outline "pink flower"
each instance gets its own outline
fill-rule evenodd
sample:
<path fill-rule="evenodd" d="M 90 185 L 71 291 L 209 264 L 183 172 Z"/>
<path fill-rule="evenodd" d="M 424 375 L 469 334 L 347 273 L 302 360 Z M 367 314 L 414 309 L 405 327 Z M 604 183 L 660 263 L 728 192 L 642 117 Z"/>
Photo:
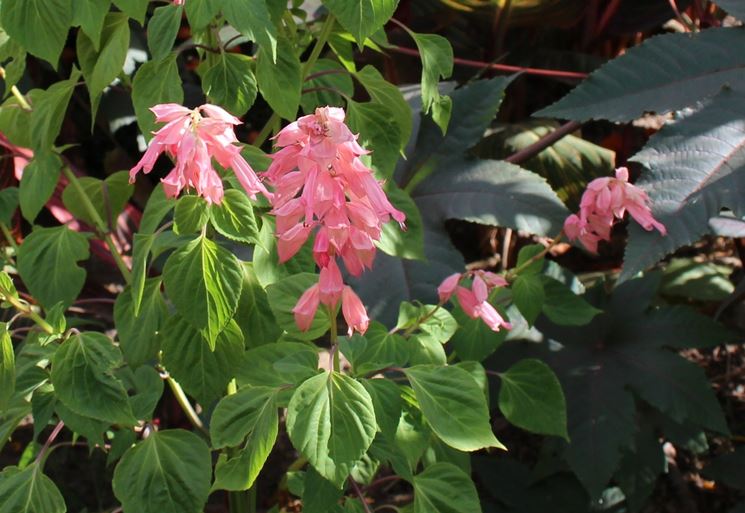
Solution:
<path fill-rule="evenodd" d="M 166 123 L 161 129 L 154 133 L 154 137 L 140 161 L 130 172 L 130 182 L 134 182 L 137 173 L 142 170 L 146 174 L 150 172 L 161 153 L 167 153 L 175 162 L 175 166 L 162 181 L 167 195 L 175 198 L 183 188 L 193 188 L 210 203 L 220 203 L 223 196 L 222 179 L 213 166 L 212 161 L 213 157 L 224 169 L 232 169 L 247 194 L 253 199 L 259 193 L 270 196 L 250 166 L 240 154 L 240 147 L 233 144 L 238 142 L 234 132 L 234 125 L 241 124 L 239 120 L 218 106 L 206 104 L 192 110 L 177 104 L 160 104 L 149 109 L 155 114 L 157 122 Z"/>
<path fill-rule="evenodd" d="M 344 286 L 337 259 L 342 259 L 348 273 L 358 277 L 365 269 L 372 267 L 376 252 L 375 242 L 380 240 L 382 225 L 392 218 L 404 227 L 405 215 L 391 204 L 372 172 L 359 158 L 368 152 L 357 144 L 357 139 L 344 122 L 345 114 L 343 109 L 330 107 L 317 108 L 314 114 L 301 117 L 279 132 L 274 141 L 280 149 L 271 156 L 272 162 L 265 175 L 274 189 L 272 204 L 276 222 L 279 258 L 282 263 L 295 255 L 315 230 L 313 257 L 320 269 L 319 287 L 319 302 L 334 310 L 341 298 L 343 313 L 351 329 L 364 332 L 369 321 L 362 303 L 352 290 Z"/>
<path fill-rule="evenodd" d="M 303 331 L 308 331 L 310 328 L 315 317 L 320 301 L 319 285 L 315 284 L 306 290 L 299 299 L 292 311 L 294 315 L 296 324 Z"/>
<path fill-rule="evenodd" d="M 480 318 L 494 331 L 498 331 L 502 328 L 511 329 L 512 325 L 504 320 L 498 312 L 488 301 L 488 296 L 491 289 L 508 285 L 507 280 L 503 277 L 490 272 L 478 270 L 465 273 L 473 278 L 471 289 L 458 285 L 464 274 L 457 273 L 446 277 L 438 288 L 438 292 L 441 302 L 445 302 L 455 293 L 461 308 L 472 319 Z"/>
<path fill-rule="evenodd" d="M 578 240 L 590 251 L 596 254 L 598 242 L 602 240 L 609 240 L 612 226 L 616 220 L 622 219 L 626 212 L 646 230 L 657 229 L 662 235 L 666 235 L 666 230 L 664 226 L 653 218 L 649 205 L 649 197 L 643 190 L 628 182 L 629 175 L 626 167 L 617 168 L 615 178 L 609 177 L 597 178 L 589 183 L 581 199 L 579 215 L 573 214 L 568 217 L 564 224 L 564 230 L 570 240 Z"/>
<path fill-rule="evenodd" d="M 437 289 L 440 300 L 442 302 L 449 300 L 452 295 L 455 291 L 462 276 L 461 273 L 456 273 L 446 277 Z"/>
<path fill-rule="evenodd" d="M 368 328 L 370 320 L 368 316 L 365 308 L 360 299 L 349 286 L 345 286 L 342 293 L 342 312 L 345 320 L 348 326 L 348 336 L 352 335 L 353 331 L 357 330 L 360 334 L 364 334 Z"/>
<path fill-rule="evenodd" d="M 183 5 L 185 4 L 185 0 L 173 0 L 173 5 Z"/>

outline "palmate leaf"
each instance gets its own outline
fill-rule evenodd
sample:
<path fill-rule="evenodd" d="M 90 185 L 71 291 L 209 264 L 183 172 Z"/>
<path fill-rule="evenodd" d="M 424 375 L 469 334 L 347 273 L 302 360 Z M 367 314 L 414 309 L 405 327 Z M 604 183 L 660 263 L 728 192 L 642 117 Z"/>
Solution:
<path fill-rule="evenodd" d="M 703 106 L 701 110 L 675 123 L 668 125 L 651 138 L 647 146 L 633 158 L 647 169 L 638 182 L 639 186 L 648 193 L 652 202 L 652 213 L 667 229 L 667 235 L 663 236 L 657 232 L 647 232 L 632 222 L 622 278 L 628 278 L 681 246 L 695 242 L 710 231 L 709 219 L 717 216 L 725 206 L 739 216 L 745 215 L 745 198 L 742 193 L 745 186 L 745 94 L 729 90 L 725 90 Z"/>
<path fill-rule="evenodd" d="M 745 44 L 745 32 L 737 28 L 716 28 L 691 34 L 685 33 L 669 34 L 653 37 L 597 70 L 569 94 L 554 104 L 537 112 L 536 116 L 563 118 L 584 121 L 591 119 L 604 119 L 621 122 L 633 120 L 649 110 L 661 114 L 690 105 L 701 99 L 714 94 L 725 84 L 734 87 L 745 85 L 745 56 L 741 50 Z"/>

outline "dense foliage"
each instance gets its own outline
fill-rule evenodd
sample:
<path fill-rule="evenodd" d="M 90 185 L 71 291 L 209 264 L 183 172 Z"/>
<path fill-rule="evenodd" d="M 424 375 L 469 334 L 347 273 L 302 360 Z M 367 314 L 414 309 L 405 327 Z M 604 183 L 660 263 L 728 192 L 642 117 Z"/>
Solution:
<path fill-rule="evenodd" d="M 720 265 L 668 256 L 706 236 L 745 237 L 745 91 L 745 31 L 720 24 L 725 13 L 745 17 L 740 1 L 665 3 L 657 15 L 670 29 L 620 53 L 588 75 L 485 62 L 476 76 L 454 73 L 454 52 L 461 44 L 451 31 L 413 28 L 435 11 L 479 26 L 471 17 L 491 13 L 499 50 L 509 21 L 517 26 L 554 9 L 569 20 L 579 12 L 576 2 L 444 0 L 440 3 L 390 0 L 324 0 L 314 7 L 299 0 L 1 0 L 0 43 L 2 176 L 0 180 L 0 448 L 9 456 L 0 475 L 0 513 L 269 511 L 450 513 L 454 512 L 641 511 L 668 465 L 664 446 L 706 452 L 708 438 L 726 441 L 741 425 L 731 426 L 705 373 L 682 353 L 737 342 L 738 334 L 707 315 L 721 302 L 720 315 L 739 294 Z M 590 120 L 634 124 L 652 114 L 660 127 L 627 163 L 579 129 Z M 535 75 L 579 84 L 567 94 L 522 103 L 513 90 Z M 93 493 L 78 492 L 53 463 L 67 449 L 101 473 L 91 477 Z M 733 488 L 745 488 L 729 471 L 745 462 L 742 451 L 724 451 L 705 471 Z M 465 234 L 487 232 L 500 244 L 484 259 L 462 257 L 478 245 Z M 630 218 L 622 268 L 588 266 L 610 255 Z M 393 71 L 383 56 L 402 53 L 418 57 L 416 70 Z M 609 23 L 621 1 L 597 16 L 599 32 Z M 413 86 L 398 85 L 397 72 L 416 81 Z"/>

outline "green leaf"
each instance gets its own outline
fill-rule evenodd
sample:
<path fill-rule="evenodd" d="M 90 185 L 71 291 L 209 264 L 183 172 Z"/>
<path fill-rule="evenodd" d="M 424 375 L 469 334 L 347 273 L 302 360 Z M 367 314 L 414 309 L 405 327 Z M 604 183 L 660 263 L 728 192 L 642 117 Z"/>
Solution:
<path fill-rule="evenodd" d="M 422 79 L 421 83 L 422 91 L 423 109 L 425 114 L 431 112 L 432 117 L 444 135 L 447 130 L 452 108 L 452 101 L 449 97 L 440 95 L 438 87 L 440 78 L 445 79 L 451 76 L 453 68 L 453 51 L 449 41 L 443 37 L 435 34 L 418 34 L 410 31 L 409 33 L 414 39 L 421 56 L 422 66 Z"/>
<path fill-rule="evenodd" d="M 210 218 L 212 225 L 218 233 L 232 240 L 247 243 L 259 243 L 259 229 L 254 215 L 253 206 L 247 195 L 242 191 L 235 189 L 227 189 L 220 205 L 213 205 L 210 210 Z"/>
<path fill-rule="evenodd" d="M 591 119 L 604 119 L 620 122 L 630 121 L 649 111 L 661 114 L 690 105 L 703 98 L 717 93 L 724 84 L 736 88 L 745 83 L 742 71 L 745 66 L 745 60 L 739 50 L 745 43 L 745 33 L 737 29 L 717 28 L 692 34 L 674 33 L 652 37 L 601 67 L 566 96 L 553 105 L 539 111 L 534 115 L 584 121 Z M 667 65 L 660 67 L 660 60 L 663 55 Z"/>
<path fill-rule="evenodd" d="M 403 151 L 410 139 L 412 130 L 412 121 L 411 108 L 404 98 L 402 93 L 396 86 L 385 80 L 378 70 L 371 65 L 367 65 L 361 70 L 355 73 L 354 76 L 362 85 L 366 90 L 373 101 L 388 108 L 395 124 L 398 128 L 400 139 L 398 150 Z"/>
<path fill-rule="evenodd" d="M 309 330 L 304 332 L 297 327 L 292 310 L 303 293 L 318 281 L 317 275 L 308 273 L 301 273 L 281 280 L 266 287 L 269 304 L 280 327 L 294 338 L 302 340 L 313 340 L 327 332 L 330 326 L 329 313 L 325 307 L 319 306 L 313 322 Z"/>
<path fill-rule="evenodd" d="M 559 325 L 569 325 L 578 326 L 587 324 L 597 315 L 603 311 L 589 304 L 583 297 L 576 294 L 568 287 L 557 280 L 547 276 L 542 276 L 545 298 L 544 302 L 542 306 L 543 312 L 550 320 Z"/>
<path fill-rule="evenodd" d="M 59 157 L 51 152 L 42 152 L 36 154 L 24 170 L 18 193 L 18 197 L 22 213 L 26 220 L 33 223 L 38 214 L 53 194 L 60 177 L 62 163 Z"/>
<path fill-rule="evenodd" d="M 16 378 L 15 373 L 15 355 L 10 333 L 8 332 L 6 323 L 0 323 L 0 411 L 5 411 L 9 404 L 9 402 L 15 391 L 15 382 Z"/>
<path fill-rule="evenodd" d="M 735 291 L 735 287 L 729 277 L 733 270 L 730 267 L 709 262 L 701 262 L 691 258 L 676 258 L 670 260 L 664 270 L 663 280 L 660 290 L 662 295 L 686 298 L 694 298 L 698 301 L 707 301 L 718 302 L 726 300 Z"/>
<path fill-rule="evenodd" d="M 458 367 L 450 366 L 420 365 L 404 370 L 411 384 L 422 412 L 436 434 L 448 445 L 462 451 L 473 451 L 489 447 L 505 448 L 492 433 L 488 411 L 484 395 L 478 384 L 468 372 Z"/>
<path fill-rule="evenodd" d="M 480 318 L 471 319 L 459 308 L 453 310 L 453 315 L 457 322 L 459 327 L 450 340 L 450 344 L 455 350 L 459 359 L 467 361 L 482 361 L 500 347 L 505 340 L 509 332 L 506 330 L 502 330 L 495 332 L 488 327 Z"/>
<path fill-rule="evenodd" d="M 231 252 L 203 236 L 194 240 L 172 254 L 168 259 L 164 267 L 163 276 L 166 292 L 180 314 L 197 329 L 202 330 L 211 347 L 214 348 L 216 338 L 232 318 L 236 310 L 243 283 L 243 274 L 240 262 Z"/>
<path fill-rule="evenodd" d="M 519 273 L 522 275 L 534 275 L 540 273 L 544 265 L 545 259 L 542 257 L 532 261 L 530 260 L 536 257 L 546 250 L 544 246 L 539 244 L 531 244 L 520 249 L 515 267 L 518 268 L 522 268 Z"/>
<path fill-rule="evenodd" d="M 372 150 L 371 158 L 373 167 L 378 171 L 379 176 L 388 178 L 392 177 L 394 168 L 399 157 L 399 150 L 398 145 L 401 138 L 395 120 L 391 114 L 390 109 L 380 104 L 372 102 L 358 103 L 352 100 L 347 100 L 347 121 L 350 129 L 360 135 L 358 142 L 366 149 Z"/>
<path fill-rule="evenodd" d="M 360 381 L 371 396 L 377 422 L 381 432 L 389 439 L 394 439 L 399 424 L 403 403 L 400 386 L 388 379 L 382 379 L 361 379 Z"/>
<path fill-rule="evenodd" d="M 303 485 L 303 513 L 337 513 L 339 509 L 338 502 L 343 495 L 343 490 L 339 490 L 335 485 L 326 479 L 313 469 L 313 467 L 308 467 L 305 473 Z"/>
<path fill-rule="evenodd" d="M 183 6 L 174 4 L 169 4 L 155 9 L 154 13 L 147 26 L 147 37 L 148 47 L 152 56 L 153 60 L 159 60 L 165 57 L 171 52 L 179 30 L 183 11 Z"/>
<path fill-rule="evenodd" d="M 415 203 L 406 192 L 389 182 L 386 193 L 392 205 L 406 214 L 405 229 L 401 228 L 396 222 L 390 221 L 383 225 L 380 239 L 376 244 L 380 250 L 392 256 L 409 259 L 424 260 L 424 229 L 421 215 Z"/>
<path fill-rule="evenodd" d="M 90 93 L 92 109 L 92 123 L 95 123 L 96 114 L 103 90 L 122 72 L 130 42 L 129 18 L 125 14 L 119 13 L 111 13 L 106 16 L 105 21 L 97 39 L 93 39 L 85 32 L 79 32 L 77 40 L 77 54 L 86 83 Z"/>
<path fill-rule="evenodd" d="M 4 0 L 2 4 L 2 26 L 9 36 L 22 44 L 28 52 L 49 62 L 53 68 L 57 68 L 58 61 L 66 40 L 69 28 L 73 20 L 73 0 Z"/>
<path fill-rule="evenodd" d="M 90 0 L 83 2 L 73 2 L 73 16 L 72 25 L 79 25 L 92 44 L 94 51 L 98 52 L 101 45 L 101 36 L 106 16 L 110 8 L 111 0 Z"/>
<path fill-rule="evenodd" d="M 310 244 L 305 243 L 298 253 L 288 261 L 281 264 L 279 263 L 275 230 L 274 216 L 263 216 L 262 221 L 262 226 L 259 233 L 259 243 L 254 249 L 254 264 L 257 277 L 260 284 L 265 287 L 287 277 L 303 272 L 312 273 L 317 269 L 313 258 Z"/>
<path fill-rule="evenodd" d="M 116 226 L 116 220 L 125 207 L 135 188 L 129 183 L 128 172 L 121 171 L 112 174 L 103 181 L 92 177 L 80 177 L 78 181 L 86 195 L 94 207 L 100 218 L 110 226 Z M 63 192 L 62 198 L 66 208 L 77 218 L 92 226 L 96 224 L 94 219 L 83 206 L 83 200 L 76 187 L 69 183 Z"/>
<path fill-rule="evenodd" d="M 256 63 L 256 75 L 259 91 L 272 109 L 284 119 L 295 120 L 301 96 L 302 80 L 300 62 L 293 46 L 286 38 L 282 37 L 278 41 L 278 50 L 275 63 L 271 53 L 269 55 L 267 47 L 263 47 L 259 52 Z"/>
<path fill-rule="evenodd" d="M 146 366 L 141 366 L 132 373 L 130 388 L 136 389 L 136 394 L 131 397 L 132 408 L 136 418 L 146 420 L 152 420 L 155 409 L 163 394 L 164 386 L 164 382 L 159 373 L 154 367 Z M 129 371 L 132 369 L 124 369 L 124 371 Z"/>
<path fill-rule="evenodd" d="M 0 45 L 0 60 L 4 61 L 5 76 L 0 80 L 4 86 L 6 91 L 8 91 L 21 80 L 26 68 L 26 61 L 27 53 L 24 47 L 17 41 L 4 37 Z"/>
<path fill-rule="evenodd" d="M 709 219 L 720 214 L 722 208 L 729 208 L 739 217 L 745 216 L 745 201 L 738 191 L 745 187 L 745 166 L 742 159 L 745 154 L 745 134 L 740 123 L 745 109 L 745 94 L 727 88 L 693 114 L 665 127 L 651 138 L 645 148 L 632 159 L 647 168 L 637 183 L 650 197 L 653 217 L 666 227 L 668 233 L 664 236 L 655 231 L 649 233 L 634 222 L 630 223 L 629 236 L 621 279 L 627 279 L 679 248 L 693 243 L 711 231 Z"/>
<path fill-rule="evenodd" d="M 219 402 L 213 414 L 210 429 L 213 444 L 215 448 L 239 445 L 244 438 L 248 437 L 244 446 L 236 455 L 230 458 L 221 457 L 216 468 L 216 479 L 212 489 L 246 490 L 252 486 L 263 466 L 276 440 L 278 429 L 278 416 L 276 402 L 277 390 L 267 387 L 244 388 L 235 394 L 226 397 Z"/>
<path fill-rule="evenodd" d="M 216 0 L 193 0 L 185 3 L 185 9 L 187 18 L 190 26 L 193 30 L 197 31 L 207 27 L 212 19 L 220 12 L 220 3 Z"/>
<path fill-rule="evenodd" d="M 251 263 L 243 263 L 244 281 L 241 295 L 235 315 L 235 319 L 244 335 L 247 347 L 252 348 L 274 342 L 279 338 L 282 333 L 270 308 L 266 292 L 259 282 Z"/>
<path fill-rule="evenodd" d="M 253 70 L 252 58 L 245 55 L 223 52 L 214 62 L 211 66 L 203 70 L 199 69 L 202 80 L 202 87 L 206 95 L 215 103 L 223 107 L 228 111 L 239 116 L 245 114 L 254 102 L 257 94 L 257 85 Z"/>
<path fill-rule="evenodd" d="M 566 406 L 564 395 L 557 377 L 547 365 L 539 360 L 533 359 L 525 359 L 514 365 L 508 370 L 500 375 L 501 381 L 499 396 L 499 408 L 510 423 L 528 431 L 540 434 L 560 436 L 568 440 Z"/>
<path fill-rule="evenodd" d="M 148 109 L 154 105 L 165 103 L 176 103 L 181 104 L 183 100 L 183 89 L 176 62 L 177 55 L 173 53 L 160 60 L 148 61 L 138 69 L 132 84 L 132 99 L 138 124 L 146 140 L 151 139 L 151 132 L 155 129 L 154 116 Z"/>
<path fill-rule="evenodd" d="M 86 260 L 89 255 L 88 241 L 83 234 L 73 231 L 64 226 L 50 228 L 37 228 L 25 239 L 18 252 L 18 271 L 30 293 L 46 307 L 50 307 L 61 301 L 67 307 L 75 300 L 82 289 L 87 272 L 76 263 L 82 260 Z"/>
<path fill-rule="evenodd" d="M 2 450 L 6 443 L 9 441 L 12 434 L 19 425 L 32 411 L 31 404 L 16 395 L 9 406 L 0 410 L 0 450 Z"/>
<path fill-rule="evenodd" d="M 318 353 L 315 347 L 309 344 L 290 342 L 280 342 L 261 346 L 247 351 L 239 368 L 237 379 L 239 386 L 259 386 L 284 387 L 301 383 L 315 374 L 318 368 Z"/>
<path fill-rule="evenodd" d="M 336 372 L 325 372 L 307 380 L 294 392 L 288 408 L 287 423 L 288 433 L 293 444 L 323 477 L 334 483 L 340 488 L 357 462 L 361 459 L 374 439 L 377 426 L 372 400 L 369 394 L 361 384 L 352 378 Z"/>
<path fill-rule="evenodd" d="M 413 483 L 414 489 L 414 500 L 413 513 L 460 513 L 466 511 L 476 513 L 481 513 L 481 508 L 476 489 L 469 476 L 456 466 L 450 463 L 441 462 L 429 466 L 422 472 L 414 477 Z"/>
<path fill-rule="evenodd" d="M 56 83 L 40 94 L 36 100 L 31 116 L 31 125 L 35 128 L 31 133 L 33 148 L 37 151 L 48 151 L 53 145 L 60 131 L 68 104 L 81 74 L 77 69 L 73 68 L 70 78 Z M 4 8 L 8 3 L 3 3 Z"/>
<path fill-rule="evenodd" d="M 16 187 L 7 187 L 0 190 L 0 222 L 6 225 L 10 225 L 15 212 L 19 205 L 19 189 Z"/>
<path fill-rule="evenodd" d="M 52 370 L 51 377 L 58 399 L 75 413 L 103 421 L 128 425 L 136 424 L 126 390 L 121 382 L 113 376 L 113 371 L 122 364 L 122 357 L 119 350 L 110 339 L 101 333 L 87 332 L 72 336 L 57 349 L 52 360 Z"/>
<path fill-rule="evenodd" d="M 215 341 L 214 350 L 210 350 L 209 345 L 202 335 L 180 316 L 172 316 L 166 322 L 162 330 L 162 339 L 163 363 L 168 371 L 183 387 L 185 391 L 197 399 L 200 404 L 206 406 L 224 395 L 228 383 L 232 380 L 243 360 L 244 346 L 242 336 L 236 324 L 232 321 Z"/>
<path fill-rule="evenodd" d="M 130 290 L 132 298 L 131 301 L 132 314 L 137 317 L 140 312 L 147 276 L 147 260 L 156 237 L 152 234 L 135 233 L 133 238 L 132 261 L 132 280 Z"/>
<path fill-rule="evenodd" d="M 128 450 L 124 455 L 114 471 L 113 482 L 113 491 L 125 511 L 135 511 L 143 513 L 201 513 L 209 495 L 211 475 L 211 461 L 209 448 L 197 435 L 180 429 L 153 432 L 143 441 Z"/>
<path fill-rule="evenodd" d="M 351 76 L 338 61 L 322 58 L 317 60 L 307 76 L 320 75 L 305 81 L 303 87 L 307 90 L 315 88 L 321 88 L 321 90 L 304 92 L 301 98 L 301 104 L 303 111 L 307 114 L 312 114 L 317 107 L 328 106 L 344 107 L 345 101 L 343 96 L 332 91 L 337 91 L 348 97 L 354 96 L 354 86 Z"/>
<path fill-rule="evenodd" d="M 364 336 L 357 334 L 341 341 L 341 349 L 350 362 L 356 375 L 365 375 L 389 367 L 403 367 L 408 360 L 410 342 L 400 335 L 388 333 L 387 327 L 373 320 Z"/>
<path fill-rule="evenodd" d="M 532 325 L 542 310 L 545 298 L 545 294 L 542 276 L 534 274 L 520 274 L 511 286 L 513 301 L 529 325 Z"/>
<path fill-rule="evenodd" d="M 172 198 L 168 198 L 165 194 L 162 184 L 158 184 L 151 193 L 147 203 L 143 212 L 142 218 L 140 222 L 139 234 L 153 234 L 158 228 L 160 224 L 165 217 L 175 206 L 177 202 Z"/>
<path fill-rule="evenodd" d="M 322 0 L 324 4 L 346 30 L 352 34 L 361 47 L 367 38 L 379 30 L 393 15 L 398 4 L 398 0 Z"/>
<path fill-rule="evenodd" d="M 147 10 L 149 0 L 112 0 L 115 6 L 130 17 L 135 19 L 142 25 L 144 22 Z"/>
<path fill-rule="evenodd" d="M 62 403 L 57 401 L 54 406 L 56 414 L 62 422 L 64 422 L 67 428 L 77 436 L 81 436 L 87 439 L 91 445 L 100 445 L 104 444 L 104 432 L 110 427 L 110 423 L 77 414 Z"/>
<path fill-rule="evenodd" d="M 67 509 L 63 497 L 52 480 L 43 474 L 41 467 L 35 462 L 22 470 L 14 466 L 7 466 L 0 475 L 0 513 L 65 513 Z"/>
<path fill-rule="evenodd" d="M 207 222 L 210 216 L 209 205 L 202 197 L 194 195 L 186 195 L 177 200 L 174 212 L 174 230 L 177 234 L 184 235 L 200 232 Z"/>
<path fill-rule="evenodd" d="M 160 291 L 161 285 L 161 278 L 152 278 L 143 282 L 142 307 L 138 315 L 134 313 L 133 295 L 128 288 L 118 295 L 114 307 L 114 320 L 118 335 L 119 345 L 126 361 L 131 367 L 135 368 L 157 357 L 160 346 L 158 334 L 168 315 L 168 309 Z"/>
<path fill-rule="evenodd" d="M 263 52 L 270 52 L 270 62 L 281 62 L 282 52 L 288 48 L 282 48 L 282 38 L 278 48 L 278 37 L 276 28 L 271 19 L 265 0 L 222 0 L 222 7 L 223 13 L 228 22 L 240 33 L 252 41 L 258 43 Z"/>

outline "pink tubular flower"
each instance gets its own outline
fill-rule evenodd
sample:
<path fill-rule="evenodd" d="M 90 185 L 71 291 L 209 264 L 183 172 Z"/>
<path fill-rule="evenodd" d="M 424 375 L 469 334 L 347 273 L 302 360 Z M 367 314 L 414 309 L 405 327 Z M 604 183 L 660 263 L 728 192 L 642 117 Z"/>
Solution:
<path fill-rule="evenodd" d="M 357 142 L 357 137 L 345 124 L 345 114 L 342 108 L 325 107 L 316 109 L 314 114 L 301 117 L 280 131 L 274 140 L 280 149 L 271 156 L 272 162 L 265 175 L 274 189 L 272 204 L 276 222 L 279 258 L 282 263 L 292 257 L 314 233 L 313 257 L 320 269 L 319 302 L 334 309 L 341 298 L 343 314 L 351 329 L 364 332 L 369 321 L 361 301 L 350 288 L 344 286 L 337 260 L 341 259 L 350 275 L 357 276 L 372 266 L 376 252 L 375 242 L 380 240 L 382 225 L 392 218 L 404 227 L 405 215 L 389 202 L 381 185 L 359 157 L 367 153 Z"/>
<path fill-rule="evenodd" d="M 627 167 L 616 168 L 616 178 L 610 177 L 597 178 L 589 183 L 581 199 L 579 214 L 571 214 L 564 223 L 564 231 L 570 240 L 578 240 L 590 251 L 596 254 L 598 242 L 602 240 L 609 240 L 612 227 L 616 220 L 622 219 L 626 212 L 646 230 L 657 229 L 662 235 L 666 235 L 666 230 L 664 226 L 653 218 L 649 205 L 649 197 L 643 190 L 628 182 L 629 175 Z"/>
<path fill-rule="evenodd" d="M 156 132 L 149 146 L 138 164 L 130 170 L 130 182 L 134 182 L 136 176 L 141 170 L 146 174 L 151 171 L 161 153 L 166 152 L 175 162 L 175 166 L 167 176 L 162 180 L 166 194 L 175 198 L 183 188 L 193 188 L 210 203 L 220 204 L 223 196 L 222 180 L 212 164 L 212 157 L 225 169 L 232 169 L 247 194 L 253 199 L 259 193 L 269 196 L 268 192 L 249 165 L 241 155 L 233 127 L 241 122 L 220 107 L 206 104 L 192 110 L 177 104 L 160 104 L 149 109 L 156 115 L 156 121 L 166 124 Z"/>
<path fill-rule="evenodd" d="M 364 334 L 368 328 L 370 320 L 368 316 L 365 308 L 360 299 L 349 286 L 345 286 L 342 293 L 342 312 L 345 320 L 348 326 L 348 334 L 350 337 L 355 329 L 359 333 Z"/>
<path fill-rule="evenodd" d="M 319 285 L 315 284 L 305 291 L 298 301 L 293 310 L 295 321 L 299 328 L 303 331 L 309 330 L 311 326 L 319 305 L 320 300 Z"/>
<path fill-rule="evenodd" d="M 498 312 L 488 301 L 489 292 L 494 288 L 507 286 L 509 282 L 503 277 L 490 272 L 477 270 L 465 274 L 473 277 L 471 290 L 459 285 L 460 281 L 465 275 L 458 273 L 446 277 L 438 288 L 438 294 L 442 303 L 450 299 L 454 292 L 460 306 L 467 315 L 473 319 L 480 318 L 494 331 L 498 331 L 502 328 L 511 329 L 512 325 L 504 320 Z"/>

